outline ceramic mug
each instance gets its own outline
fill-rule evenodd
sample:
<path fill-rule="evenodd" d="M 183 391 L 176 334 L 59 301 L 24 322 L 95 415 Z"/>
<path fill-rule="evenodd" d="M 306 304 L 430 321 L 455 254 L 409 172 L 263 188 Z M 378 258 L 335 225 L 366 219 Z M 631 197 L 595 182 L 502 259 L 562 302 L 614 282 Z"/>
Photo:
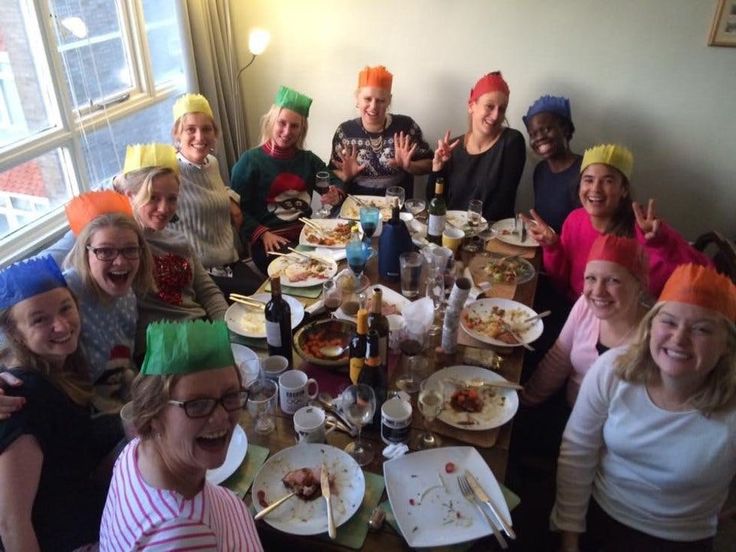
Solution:
<path fill-rule="evenodd" d="M 448 226 L 444 230 L 442 237 L 442 245 L 452 251 L 455 256 L 457 252 L 465 236 L 465 232 L 460 229 Z"/>
<path fill-rule="evenodd" d="M 410 428 L 412 419 L 412 408 L 410 403 L 397 396 L 390 399 L 383 403 L 381 410 L 381 438 L 385 444 L 406 443 L 409 439 Z"/>
<path fill-rule="evenodd" d="M 318 407 L 309 406 L 305 406 L 296 411 L 293 419 L 294 429 L 299 443 L 324 443 L 327 435 L 335 429 L 335 424 L 326 422 L 326 415 L 324 410 Z"/>
<path fill-rule="evenodd" d="M 281 356 L 275 355 L 266 358 L 261 361 L 261 368 L 265 377 L 273 381 L 277 382 L 281 374 L 283 374 L 288 368 L 288 358 Z"/>
<path fill-rule="evenodd" d="M 278 379 L 279 387 L 279 396 L 281 408 L 284 413 L 293 414 L 302 407 L 307 405 L 308 401 L 317 397 L 319 390 L 317 381 L 307 376 L 303 371 L 297 370 L 289 370 L 280 375 Z M 313 393 L 308 392 L 311 384 L 313 387 Z"/>

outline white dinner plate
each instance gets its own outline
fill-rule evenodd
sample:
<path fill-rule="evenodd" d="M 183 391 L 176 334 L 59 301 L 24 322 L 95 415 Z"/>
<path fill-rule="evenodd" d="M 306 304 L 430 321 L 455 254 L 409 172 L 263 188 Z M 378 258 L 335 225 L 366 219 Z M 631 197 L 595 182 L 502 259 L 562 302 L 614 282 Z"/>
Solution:
<path fill-rule="evenodd" d="M 391 309 L 386 310 L 382 309 L 382 313 L 387 316 L 391 314 L 401 314 L 403 306 L 412 302 L 399 293 L 381 284 L 370 286 L 363 292 L 370 298 L 373 294 L 373 290 L 378 287 L 382 292 L 382 303 L 385 305 L 391 305 L 395 307 L 395 311 Z M 338 318 L 351 321 L 356 323 L 356 316 L 351 316 L 345 313 L 341 306 L 335 313 L 335 317 Z"/>
<path fill-rule="evenodd" d="M 281 479 L 290 471 L 302 468 L 313 468 L 325 465 L 331 477 L 335 477 L 331 486 L 332 496 L 331 501 L 336 528 L 349 520 L 357 511 L 362 503 L 365 492 L 365 481 L 363 472 L 353 458 L 340 449 L 326 444 L 311 444 L 303 443 L 280 451 L 268 459 L 261 468 L 255 478 L 252 490 L 253 502 L 256 512 L 289 493 Z M 301 535 L 311 535 L 327 532 L 327 517 L 326 502 L 321 496 L 313 500 L 307 501 L 294 496 L 263 518 L 271 526 L 286 533 Z"/>
<path fill-rule="evenodd" d="M 495 338 L 487 334 L 470 327 L 469 318 L 479 317 L 484 318 L 489 318 L 494 306 L 505 310 L 504 320 L 523 340 L 527 344 L 533 342 L 541 336 L 544 326 L 543 320 L 539 319 L 529 324 L 523 324 L 524 320 L 537 315 L 534 310 L 521 303 L 509 299 L 495 298 L 487 298 L 478 300 L 466 306 L 461 313 L 460 322 L 462 329 L 472 337 L 479 340 L 492 345 L 507 347 L 519 347 L 522 343 L 508 343 Z"/>
<path fill-rule="evenodd" d="M 359 220 L 360 216 L 360 204 L 353 198 L 356 198 L 366 205 L 378 207 L 381 211 L 381 219 L 385 221 L 389 220 L 391 216 L 391 209 L 385 197 L 381 196 L 363 195 L 356 195 L 358 196 L 347 197 L 343 203 L 339 215 L 340 218 L 352 220 Z"/>
<path fill-rule="evenodd" d="M 215 485 L 219 485 L 234 473 L 244 461 L 247 452 L 248 444 L 247 437 L 245 432 L 240 425 L 236 425 L 233 432 L 229 445 L 225 461 L 220 467 L 206 471 L 206 480 Z"/>
<path fill-rule="evenodd" d="M 490 387 L 484 388 L 479 391 L 484 401 L 483 409 L 478 413 L 464 413 L 456 412 L 450 404 L 451 395 L 462 385 L 458 382 L 465 382 L 477 386 L 479 382 L 505 380 L 502 376 L 484 368 L 475 366 L 458 365 L 445 368 L 433 373 L 428 379 L 432 381 L 440 381 L 444 383 L 445 389 L 445 399 L 442 410 L 437 418 L 450 426 L 466 430 L 480 431 L 499 427 L 511 420 L 518 410 L 519 402 L 517 390 L 512 389 Z"/>
<path fill-rule="evenodd" d="M 233 303 L 227 310 L 225 314 L 224 319 L 230 331 L 242 336 L 252 338 L 266 338 L 264 310 L 249 307 L 239 303 Z M 299 300 L 291 296 L 283 295 L 283 297 L 290 306 L 291 312 L 292 330 L 297 327 L 304 317 L 304 307 Z M 270 300 L 271 296 L 269 293 L 260 293 L 252 295 L 253 298 L 266 302 Z"/>
<path fill-rule="evenodd" d="M 277 256 L 268 266 L 267 272 L 269 277 L 280 276 L 282 285 L 294 287 L 310 287 L 320 285 L 325 281 L 333 277 L 337 272 L 337 265 L 335 261 L 328 258 L 324 258 L 328 263 L 321 266 L 325 268 L 319 275 L 315 273 L 304 279 L 291 280 L 293 273 L 287 268 L 294 267 L 298 271 L 305 267 L 311 262 L 314 267 L 316 262 L 294 253 L 284 256 Z"/>
<path fill-rule="evenodd" d="M 299 244 L 304 246 L 334 249 L 344 249 L 350 237 L 350 233 L 348 231 L 345 236 L 334 243 L 321 243 L 314 236 L 318 236 L 318 232 L 312 229 L 308 226 L 304 224 L 299 237 Z M 353 225 L 353 222 L 340 219 L 311 219 L 311 222 L 317 225 L 327 233 L 331 232 L 339 225 Z"/>
<path fill-rule="evenodd" d="M 444 447 L 408 454 L 384 463 L 383 468 L 387 494 L 399 528 L 410 547 L 444 546 L 479 539 L 492 533 L 490 526 L 483 515 L 474 504 L 464 498 L 458 486 L 457 477 L 467 470 L 473 474 L 480 485 L 488 494 L 507 521 L 511 521 L 509 510 L 497 481 L 487 464 L 475 448 L 467 447 Z M 455 470 L 448 474 L 446 468 L 449 462 Z"/>
<path fill-rule="evenodd" d="M 509 218 L 498 221 L 492 225 L 492 229 L 496 232 L 496 238 L 503 242 L 513 245 L 525 247 L 538 247 L 539 243 L 531 237 L 531 236 L 527 230 L 526 240 L 522 242 L 519 235 L 513 232 L 515 223 L 515 218 Z"/>

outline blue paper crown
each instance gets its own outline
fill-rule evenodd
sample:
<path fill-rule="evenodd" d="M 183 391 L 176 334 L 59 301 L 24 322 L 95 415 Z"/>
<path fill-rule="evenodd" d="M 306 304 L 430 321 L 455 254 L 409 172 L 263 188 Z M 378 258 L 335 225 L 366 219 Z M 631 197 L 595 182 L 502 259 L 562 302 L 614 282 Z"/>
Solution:
<path fill-rule="evenodd" d="M 529 120 L 535 115 L 545 112 L 553 113 L 569 121 L 574 132 L 574 127 L 571 116 L 570 103 L 568 98 L 546 95 L 537 99 L 529 108 L 526 115 L 521 118 L 528 129 Z"/>
<path fill-rule="evenodd" d="M 67 287 L 66 282 L 58 266 L 51 256 L 45 256 L 15 263 L 0 272 L 0 308 L 8 308 L 26 299 L 59 287 Z"/>

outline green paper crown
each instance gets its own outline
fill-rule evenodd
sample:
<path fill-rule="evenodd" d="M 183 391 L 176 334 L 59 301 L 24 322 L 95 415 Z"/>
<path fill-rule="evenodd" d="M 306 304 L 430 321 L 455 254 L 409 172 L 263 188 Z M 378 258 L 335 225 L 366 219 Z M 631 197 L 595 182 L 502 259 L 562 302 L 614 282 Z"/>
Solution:
<path fill-rule="evenodd" d="M 222 321 L 209 322 L 198 320 L 187 322 L 167 322 L 153 323 L 148 326 L 146 334 L 147 347 L 144 361 L 140 373 L 144 375 L 152 375 L 187 374 L 235 365 L 226 324 Z"/>
<path fill-rule="evenodd" d="M 284 86 L 281 86 L 275 97 L 274 104 L 277 106 L 289 109 L 298 113 L 305 117 L 309 117 L 309 110 L 313 100 L 310 98 L 294 90 Z"/>

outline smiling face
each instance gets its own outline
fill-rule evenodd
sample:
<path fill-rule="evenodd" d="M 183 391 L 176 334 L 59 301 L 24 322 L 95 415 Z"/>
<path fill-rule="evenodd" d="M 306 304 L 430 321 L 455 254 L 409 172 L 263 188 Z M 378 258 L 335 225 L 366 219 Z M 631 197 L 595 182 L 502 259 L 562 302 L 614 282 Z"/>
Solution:
<path fill-rule="evenodd" d="M 131 229 L 112 226 L 99 228 L 90 238 L 87 252 L 90 274 L 97 285 L 104 293 L 112 297 L 119 297 L 124 295 L 128 292 L 132 285 L 140 265 L 140 245 L 137 234 Z M 117 249 L 118 255 L 111 261 L 100 261 L 94 251 L 98 249 L 98 254 L 105 257 L 105 249 Z M 137 253 L 138 257 L 134 259 L 127 258 L 123 255 L 122 250 L 132 250 L 138 248 Z"/>
<path fill-rule="evenodd" d="M 80 330 L 80 319 L 77 306 L 68 288 L 59 287 L 18 302 L 11 310 L 11 316 L 14 327 L 14 337 L 22 343 L 30 351 L 55 366 L 61 366 L 69 355 L 76 351 Z"/>
<path fill-rule="evenodd" d="M 503 92 L 497 91 L 492 91 L 482 95 L 475 101 L 470 103 L 468 109 L 470 115 L 471 125 L 471 130 L 482 135 L 492 137 L 497 135 L 501 131 L 508 105 L 508 97 Z"/>
<path fill-rule="evenodd" d="M 272 128 L 271 140 L 273 144 L 279 148 L 286 149 L 295 147 L 303 131 L 303 117 L 299 114 L 287 108 L 281 108 Z"/>
<path fill-rule="evenodd" d="M 206 114 L 197 112 L 185 114 L 177 126 L 178 131 L 175 135 L 175 139 L 179 142 L 179 151 L 189 161 L 196 164 L 203 164 L 208 154 L 215 148 L 217 139 L 217 132 L 214 124 L 211 118 Z"/>
<path fill-rule="evenodd" d="M 544 159 L 549 159 L 563 154 L 568 148 L 568 141 L 559 117 L 552 113 L 544 112 L 533 115 L 529 121 L 528 130 L 530 138 L 530 144 L 533 151 L 538 155 Z"/>
<path fill-rule="evenodd" d="M 223 464 L 232 434 L 241 414 L 241 410 L 226 412 L 219 403 L 210 416 L 201 418 L 188 418 L 183 408 L 175 405 L 167 405 L 153 423 L 154 430 L 159 433 L 158 443 L 166 465 L 173 473 L 184 476 L 193 474 L 203 475 L 206 470 L 216 468 Z M 212 369 L 185 375 L 179 378 L 171 389 L 170 398 L 177 401 L 187 401 L 195 399 L 210 398 L 219 399 L 227 394 L 240 392 L 240 385 L 235 366 Z"/>
<path fill-rule="evenodd" d="M 579 198 L 583 207 L 591 217 L 604 220 L 609 219 L 615 214 L 621 200 L 628 195 L 629 191 L 623 175 L 616 169 L 608 165 L 602 164 L 591 164 L 582 172 L 579 190 Z"/>
<path fill-rule="evenodd" d="M 598 260 L 588 262 L 585 269 L 583 294 L 591 310 L 596 317 L 603 320 L 614 320 L 635 313 L 638 307 L 641 286 L 634 276 L 624 267 L 614 262 Z"/>
<path fill-rule="evenodd" d="M 173 174 L 163 174 L 154 178 L 151 184 L 150 197 L 147 202 L 137 207 L 137 216 L 144 228 L 157 231 L 164 229 L 175 213 L 179 192 L 179 183 L 177 177 Z"/>
<path fill-rule="evenodd" d="M 382 130 L 385 123 L 387 110 L 391 100 L 391 94 L 386 90 L 380 88 L 370 87 L 363 87 L 358 90 L 357 97 L 357 106 L 364 128 L 372 132 L 378 132 Z"/>

